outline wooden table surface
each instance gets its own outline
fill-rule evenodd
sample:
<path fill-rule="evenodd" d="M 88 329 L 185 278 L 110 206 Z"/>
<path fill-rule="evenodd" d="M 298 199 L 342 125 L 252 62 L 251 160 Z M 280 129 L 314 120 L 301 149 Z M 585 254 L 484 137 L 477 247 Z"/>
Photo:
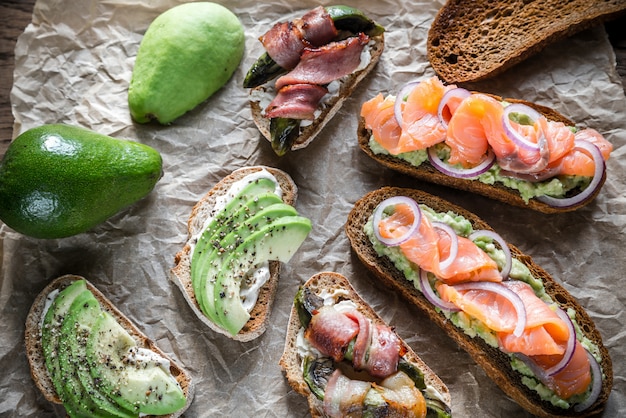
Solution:
<path fill-rule="evenodd" d="M 14 118 L 11 111 L 10 94 L 13 82 L 14 60 L 14 51 L 17 38 L 31 21 L 35 0 L 0 0 L 0 157 L 3 156 L 12 138 Z M 621 29 L 626 25 L 626 16 L 610 22 L 605 25 L 616 54 L 617 62 L 617 70 L 621 77 L 626 93 L 626 36 Z"/>

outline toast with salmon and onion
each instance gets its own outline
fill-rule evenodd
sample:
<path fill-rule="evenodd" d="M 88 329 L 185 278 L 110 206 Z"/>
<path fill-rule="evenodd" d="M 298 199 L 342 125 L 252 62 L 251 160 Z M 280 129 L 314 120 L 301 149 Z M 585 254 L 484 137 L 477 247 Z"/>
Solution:
<path fill-rule="evenodd" d="M 597 196 L 606 179 L 606 162 L 614 146 L 593 128 L 576 127 L 574 123 L 551 108 L 518 99 L 504 99 L 495 95 L 469 91 L 454 85 L 446 85 L 438 77 L 434 76 L 406 83 L 394 96 L 380 93 L 362 104 L 357 133 L 359 146 L 368 156 L 385 166 L 418 179 L 478 194 L 513 205 L 532 209 L 545 213 L 557 213 L 576 210 L 588 204 Z"/>
<path fill-rule="evenodd" d="M 294 301 L 289 320 L 284 350 L 279 363 L 289 383 L 295 391 L 306 397 L 313 417 L 343 416 L 408 417 L 422 418 L 428 416 L 443 418 L 451 416 L 451 400 L 449 390 L 440 379 L 373 309 L 358 295 L 345 276 L 332 272 L 322 272 L 314 275 L 300 287 Z"/>
<path fill-rule="evenodd" d="M 36 297 L 27 316 L 25 326 L 25 345 L 32 378 L 44 397 L 51 403 L 64 406 L 67 416 L 104 416 L 135 417 L 144 416 L 177 417 L 182 415 L 192 402 L 195 384 L 189 372 L 164 352 L 90 282 L 80 275 L 63 275 L 50 282 Z"/>
<path fill-rule="evenodd" d="M 345 228 L 354 252 L 374 276 L 424 312 L 470 355 L 485 372 L 507 395 L 532 414 L 544 417 L 579 417 L 593 415 L 603 410 L 611 390 L 613 380 L 612 363 L 599 331 L 585 310 L 571 294 L 528 256 L 512 245 L 507 243 L 484 222 L 475 215 L 442 199 L 418 190 L 403 188 L 385 187 L 369 193 L 357 201 L 350 213 Z"/>
<path fill-rule="evenodd" d="M 320 6 L 307 12 L 301 17 L 288 22 L 278 22 L 259 38 L 266 51 L 250 68 L 244 80 L 244 87 L 251 89 L 249 102 L 253 119 L 263 137 L 269 140 L 275 153 L 281 156 L 289 151 L 304 148 L 311 142 L 338 111 L 357 86 L 375 67 L 384 49 L 384 28 L 367 16 L 360 10 L 344 5 Z"/>
<path fill-rule="evenodd" d="M 440 10 L 432 23 L 428 33 L 427 48 L 427 57 L 438 76 L 449 83 L 458 83 L 482 80 L 501 73 L 538 52 L 548 45 L 588 28 L 626 14 L 626 3 L 622 0 L 593 1 L 585 0 L 515 1 L 495 3 L 489 0 L 448 0 Z"/>

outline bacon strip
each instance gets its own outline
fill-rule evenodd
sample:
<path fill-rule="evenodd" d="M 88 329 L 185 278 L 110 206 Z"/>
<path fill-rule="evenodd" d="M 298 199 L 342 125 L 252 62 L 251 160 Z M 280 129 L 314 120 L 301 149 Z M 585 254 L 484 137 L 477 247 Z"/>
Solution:
<path fill-rule="evenodd" d="M 312 84 L 295 84 L 288 85 L 280 89 L 275 97 L 270 103 L 265 110 L 265 117 L 270 118 L 276 118 L 278 117 L 296 119 L 305 119 L 314 120 L 314 113 L 318 106 L 320 101 L 329 91 L 324 87 Z"/>
<path fill-rule="evenodd" d="M 313 316 L 305 332 L 305 338 L 318 350 L 324 354 L 331 357 L 334 361 L 341 361 L 344 357 L 345 348 L 352 339 L 356 336 L 359 331 L 358 323 L 344 314 L 339 312 L 331 307 L 321 307 Z"/>
<path fill-rule="evenodd" d="M 389 376 L 397 371 L 397 366 L 399 361 L 401 345 L 400 341 L 394 332 L 389 327 L 379 324 L 373 327 L 372 343 L 369 349 L 369 356 L 365 368 L 372 376 L 379 377 L 385 377 Z"/>
<path fill-rule="evenodd" d="M 365 398 L 372 386 L 370 382 L 356 380 L 350 379 L 343 375 L 339 369 L 336 369 L 331 376 L 325 389 L 323 406 L 326 416 L 331 417 L 359 416 L 363 411 Z"/>
<path fill-rule="evenodd" d="M 297 65 L 291 72 L 277 79 L 275 87 L 279 89 L 286 85 L 307 83 L 321 85 L 329 83 L 353 72 L 359 67 L 361 61 L 360 57 L 364 47 L 369 41 L 369 37 L 361 32 L 358 37 L 353 37 L 337 42 L 332 42 L 318 48 L 305 48 Z"/>

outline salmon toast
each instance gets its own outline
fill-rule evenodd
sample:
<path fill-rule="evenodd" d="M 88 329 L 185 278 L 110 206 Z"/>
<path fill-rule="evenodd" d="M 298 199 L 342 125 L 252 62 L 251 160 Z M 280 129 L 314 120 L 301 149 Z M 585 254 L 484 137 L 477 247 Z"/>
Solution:
<path fill-rule="evenodd" d="M 475 215 L 442 199 L 418 190 L 403 188 L 385 187 L 369 193 L 357 201 L 350 213 L 346 225 L 346 232 L 355 253 L 376 278 L 422 310 L 471 356 L 507 395 L 532 414 L 545 417 L 567 417 L 590 416 L 603 410 L 612 388 L 612 362 L 593 321 L 576 299 L 528 256 L 509 243 Z"/>

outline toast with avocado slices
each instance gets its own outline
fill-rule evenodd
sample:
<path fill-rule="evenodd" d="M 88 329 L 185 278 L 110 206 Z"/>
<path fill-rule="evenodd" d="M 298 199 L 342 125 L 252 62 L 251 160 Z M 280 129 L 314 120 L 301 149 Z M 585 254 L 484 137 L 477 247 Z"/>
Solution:
<path fill-rule="evenodd" d="M 606 178 L 606 168 L 613 146 L 600 132 L 590 127 L 579 126 L 552 108 L 520 99 L 504 98 L 493 94 L 471 91 L 453 84 L 445 84 L 436 76 L 414 79 L 398 89 L 397 93 L 384 95 L 380 93 L 364 102 L 361 107 L 357 132 L 359 146 L 368 156 L 384 166 L 418 179 L 481 195 L 512 205 L 531 209 L 545 213 L 559 213 L 577 210 L 592 202 L 600 192 Z"/>
<path fill-rule="evenodd" d="M 178 417 L 188 408 L 193 399 L 194 383 L 190 374 L 165 353 L 147 336 L 143 333 L 94 286 L 82 276 L 64 275 L 50 282 L 35 299 L 26 319 L 25 343 L 27 356 L 33 380 L 46 399 L 55 404 L 62 404 L 68 416 L 105 416 L 128 417 L 151 416 Z"/>
<path fill-rule="evenodd" d="M 626 14 L 626 3 L 622 0 L 593 1 L 585 0 L 566 0 L 493 2 L 488 0 L 448 0 L 440 10 L 432 23 L 428 34 L 427 47 L 427 57 L 437 75 L 448 83 L 459 83 L 477 81 L 495 76 L 535 54 L 550 44 L 570 36 L 575 33 Z"/>
<path fill-rule="evenodd" d="M 267 327 L 277 287 L 281 262 L 288 262 L 306 238 L 311 229 L 310 220 L 298 214 L 294 207 L 297 196 L 297 186 L 286 172 L 279 169 L 262 166 L 254 166 L 237 169 L 221 180 L 198 201 L 192 210 L 188 222 L 188 237 L 183 247 L 175 256 L 175 265 L 171 270 L 170 278 L 178 286 L 189 305 L 201 321 L 214 331 L 239 341 L 249 341 L 260 336 Z"/>
<path fill-rule="evenodd" d="M 487 224 L 475 215 L 442 199 L 418 190 L 393 187 L 385 187 L 366 194 L 355 203 L 346 223 L 346 232 L 354 252 L 375 277 L 421 310 L 467 352 L 504 393 L 532 414 L 544 417 L 578 417 L 594 415 L 603 410 L 612 388 L 613 376 L 611 358 L 593 321 L 576 299 L 547 272 L 516 247 L 507 243 Z"/>
<path fill-rule="evenodd" d="M 451 397 L 448 389 L 442 381 L 395 332 L 357 293 L 345 276 L 334 272 L 321 272 L 313 276 L 300 287 L 295 298 L 288 325 L 284 351 L 279 363 L 289 383 L 295 391 L 306 397 L 312 417 L 348 416 L 405 417 L 451 417 Z"/>
<path fill-rule="evenodd" d="M 276 154 L 281 156 L 289 151 L 304 148 L 311 142 L 338 111 L 363 79 L 374 69 L 384 49 L 384 28 L 367 16 L 360 10 L 344 5 L 320 6 L 305 13 L 302 17 L 289 22 L 278 22 L 259 38 L 266 51 L 251 66 L 244 80 L 244 88 L 251 88 L 249 102 L 253 119 L 263 137 L 270 141 Z"/>

